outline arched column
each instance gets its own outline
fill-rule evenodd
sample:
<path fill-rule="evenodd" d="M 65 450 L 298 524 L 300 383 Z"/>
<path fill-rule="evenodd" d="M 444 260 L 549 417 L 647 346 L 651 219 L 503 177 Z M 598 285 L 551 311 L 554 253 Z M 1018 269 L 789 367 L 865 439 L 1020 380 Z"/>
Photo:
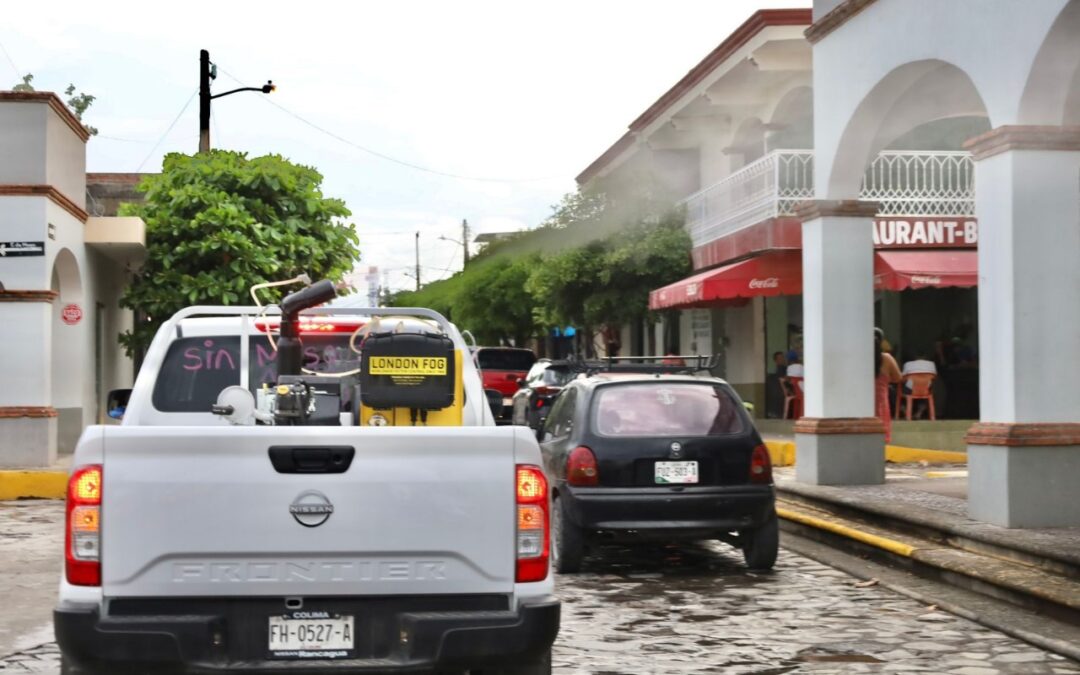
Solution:
<path fill-rule="evenodd" d="M 797 454 L 796 479 L 804 483 L 832 485 L 877 484 L 884 482 L 884 430 L 881 421 L 874 416 L 873 329 L 873 257 L 872 220 L 878 209 L 875 202 L 814 200 L 800 205 L 796 212 L 802 223 L 805 417 L 795 423 Z"/>
<path fill-rule="evenodd" d="M 980 225 L 979 263 L 980 421 L 968 433 L 969 473 L 969 512 L 973 518 L 1009 527 L 1080 526 L 1080 505 L 1076 484 L 1080 476 L 1080 276 L 1080 202 L 1077 179 L 1080 174 L 1080 127 L 1034 126 L 1002 126 L 967 143 L 976 160 L 976 212 Z"/>

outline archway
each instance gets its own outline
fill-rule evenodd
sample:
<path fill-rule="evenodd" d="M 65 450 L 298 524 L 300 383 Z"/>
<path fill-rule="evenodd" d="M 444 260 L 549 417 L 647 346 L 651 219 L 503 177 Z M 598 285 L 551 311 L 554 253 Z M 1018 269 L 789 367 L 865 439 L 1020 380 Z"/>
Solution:
<path fill-rule="evenodd" d="M 1020 124 L 1045 125 L 1080 125 L 1080 38 L 1080 0 L 1070 0 L 1055 19 L 1035 58 L 1022 95 L 1019 116 Z"/>
<path fill-rule="evenodd" d="M 83 284 L 77 259 L 69 249 L 64 248 L 57 253 L 53 263 L 51 278 L 51 289 L 58 294 L 53 303 L 51 327 L 51 404 L 58 411 L 57 443 L 60 454 L 72 452 L 83 427 L 84 381 L 86 345 L 86 326 L 89 320 L 85 313 Z"/>
<path fill-rule="evenodd" d="M 848 122 L 838 144 L 825 186 L 825 199 L 857 199 L 867 165 L 877 153 L 898 138 L 916 128 L 938 120 L 962 117 L 989 117 L 985 103 L 970 77 L 955 65 L 940 60 L 932 59 L 905 64 L 891 71 L 864 98 Z"/>
<path fill-rule="evenodd" d="M 788 91 L 777 101 L 776 105 L 768 116 L 766 144 L 768 152 L 778 149 L 808 149 L 813 147 L 813 94 L 810 86 L 799 86 Z"/>

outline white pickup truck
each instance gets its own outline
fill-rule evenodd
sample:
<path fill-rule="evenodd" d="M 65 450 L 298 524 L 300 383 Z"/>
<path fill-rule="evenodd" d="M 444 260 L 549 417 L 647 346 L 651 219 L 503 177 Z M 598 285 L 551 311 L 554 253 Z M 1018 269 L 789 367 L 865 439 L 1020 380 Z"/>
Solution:
<path fill-rule="evenodd" d="M 304 426 L 267 422 L 264 394 L 275 392 L 275 363 L 284 363 L 269 336 L 286 317 L 260 314 L 258 308 L 191 307 L 164 322 L 144 359 L 120 425 L 89 427 L 77 445 L 68 492 L 66 562 L 54 616 L 64 673 L 272 671 L 329 672 L 551 673 L 551 648 L 560 624 L 549 561 L 549 492 L 537 443 L 525 427 L 495 427 L 479 377 L 457 328 L 431 310 L 305 310 L 298 325 L 305 374 L 359 367 L 361 358 L 349 341 L 378 312 L 411 318 L 379 320 L 395 337 L 421 327 L 452 345 L 449 374 L 455 378 L 455 401 L 442 412 L 376 410 L 357 400 L 340 404 L 335 424 Z M 255 412 L 220 405 L 219 392 L 230 387 L 261 395 Z M 395 380 L 407 386 L 423 378 L 406 374 Z M 447 363 L 436 359 L 423 366 L 428 374 Z M 392 368 L 395 360 L 386 357 L 369 368 Z"/>

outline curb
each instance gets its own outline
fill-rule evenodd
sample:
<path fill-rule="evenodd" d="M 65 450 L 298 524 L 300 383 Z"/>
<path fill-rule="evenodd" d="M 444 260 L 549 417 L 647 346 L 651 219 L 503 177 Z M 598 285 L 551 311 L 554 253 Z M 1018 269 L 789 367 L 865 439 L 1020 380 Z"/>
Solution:
<path fill-rule="evenodd" d="M 2 470 L 0 474 L 0 501 L 7 500 L 32 499 L 64 499 L 66 491 L 68 478 L 68 473 L 64 471 L 40 470 Z"/>
<path fill-rule="evenodd" d="M 777 515 L 781 518 L 826 531 L 885 550 L 900 556 L 911 558 L 917 549 L 911 545 L 862 531 L 778 506 L 776 509 Z"/>
<path fill-rule="evenodd" d="M 887 445 L 885 449 L 885 461 L 893 463 L 916 463 L 921 462 L 967 464 L 967 454 L 963 452 L 946 451 L 929 449 L 911 448 L 901 446 Z M 796 445 L 794 441 L 764 440 L 765 444 L 768 449 L 773 467 L 791 466 L 795 464 L 796 454 Z"/>

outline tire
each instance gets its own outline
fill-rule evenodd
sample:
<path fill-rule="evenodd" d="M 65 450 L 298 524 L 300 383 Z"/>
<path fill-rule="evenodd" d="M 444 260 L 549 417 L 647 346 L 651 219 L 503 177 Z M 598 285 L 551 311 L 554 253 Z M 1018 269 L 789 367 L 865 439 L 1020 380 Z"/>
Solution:
<path fill-rule="evenodd" d="M 531 663 L 496 669 L 487 669 L 480 671 L 474 671 L 472 675 L 551 675 L 552 671 L 552 665 L 551 650 L 549 649 L 539 660 Z"/>
<path fill-rule="evenodd" d="M 755 529 L 743 533 L 744 542 L 742 548 L 746 565 L 751 569 L 758 570 L 770 570 L 774 565 L 778 556 L 779 538 L 778 518 L 774 510 L 763 525 Z"/>
<path fill-rule="evenodd" d="M 562 574 L 576 573 L 580 571 L 585 547 L 584 534 L 581 529 L 571 522 L 566 515 L 561 499 L 556 497 L 553 504 L 552 531 L 552 546 L 553 566 L 556 572 Z"/>

